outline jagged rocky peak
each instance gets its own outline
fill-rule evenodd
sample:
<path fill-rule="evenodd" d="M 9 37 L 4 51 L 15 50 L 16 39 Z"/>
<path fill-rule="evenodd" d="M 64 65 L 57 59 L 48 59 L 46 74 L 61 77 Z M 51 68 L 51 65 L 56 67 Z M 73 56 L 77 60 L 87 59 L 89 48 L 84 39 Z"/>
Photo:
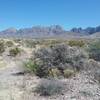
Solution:
<path fill-rule="evenodd" d="M 93 34 L 97 33 L 96 36 L 100 37 L 100 26 L 94 27 L 88 27 L 84 29 L 80 27 L 78 28 L 73 28 L 69 31 L 64 30 L 60 25 L 54 25 L 50 26 L 46 26 L 48 27 L 40 26 L 36 26 L 29 28 L 23 28 L 18 30 L 12 27 L 3 31 L 0 32 L 0 36 L 4 36 L 3 37 L 7 36 L 12 37 L 10 36 L 18 37 L 16 36 L 22 37 L 20 36 L 25 37 L 39 38 L 42 37 L 57 37 L 62 36 L 60 37 L 65 37 L 72 36 L 70 37 L 74 36 L 72 37 L 79 36 L 89 36 Z"/>
<path fill-rule="evenodd" d="M 100 32 L 100 26 L 96 26 L 98 27 L 88 27 L 84 29 L 80 28 L 82 27 L 77 28 L 73 28 L 72 27 L 71 32 L 83 33 L 92 34 L 98 32 Z"/>

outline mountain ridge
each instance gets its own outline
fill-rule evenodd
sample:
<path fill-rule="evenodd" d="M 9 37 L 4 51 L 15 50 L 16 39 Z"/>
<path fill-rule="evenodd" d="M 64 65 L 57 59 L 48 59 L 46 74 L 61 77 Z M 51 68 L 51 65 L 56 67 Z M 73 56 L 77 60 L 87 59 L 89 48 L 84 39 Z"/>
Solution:
<path fill-rule="evenodd" d="M 76 28 L 72 28 L 72 29 L 68 31 L 63 29 L 60 25 L 54 25 L 52 26 L 44 27 L 40 26 L 36 26 L 29 28 L 16 29 L 12 27 L 13 28 L 9 28 L 0 32 L 0 37 L 24 37 L 35 38 L 50 37 L 76 37 L 91 36 L 100 37 L 100 26 L 94 27 L 88 27 L 84 29 L 80 28 L 82 27 Z"/>

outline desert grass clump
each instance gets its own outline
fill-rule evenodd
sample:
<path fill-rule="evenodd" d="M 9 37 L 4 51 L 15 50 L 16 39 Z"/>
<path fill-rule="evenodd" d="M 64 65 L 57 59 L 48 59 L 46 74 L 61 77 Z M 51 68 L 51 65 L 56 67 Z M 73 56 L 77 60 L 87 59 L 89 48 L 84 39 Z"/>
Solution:
<path fill-rule="evenodd" d="M 2 54 L 5 50 L 5 45 L 4 40 L 0 40 L 0 54 Z"/>
<path fill-rule="evenodd" d="M 89 44 L 88 47 L 89 56 L 92 60 L 93 59 L 97 61 L 100 61 L 100 40 L 96 40 L 96 41 Z"/>
<path fill-rule="evenodd" d="M 75 75 L 75 71 L 71 69 L 65 69 L 64 72 L 64 77 L 67 78 L 68 78 Z"/>
<path fill-rule="evenodd" d="M 31 48 L 35 48 L 35 47 L 37 43 L 38 42 L 31 39 L 30 40 L 26 40 L 22 41 L 25 43 L 23 43 L 26 47 Z"/>
<path fill-rule="evenodd" d="M 64 84 L 61 82 L 57 80 L 52 79 L 50 80 L 45 80 L 41 81 L 39 85 L 36 87 L 35 92 L 41 95 L 42 96 L 46 96 L 57 95 L 62 93 L 64 89 Z"/>
<path fill-rule="evenodd" d="M 8 47 L 12 47 L 14 44 L 12 41 L 8 41 L 4 44 Z"/>
<path fill-rule="evenodd" d="M 38 65 L 34 62 L 31 60 L 24 62 L 24 67 L 25 67 L 27 72 L 31 72 L 35 74 L 37 73 Z"/>
<path fill-rule="evenodd" d="M 16 43 L 21 43 L 22 41 L 22 39 L 14 39 L 12 40 Z"/>
<path fill-rule="evenodd" d="M 73 69 L 76 70 L 80 71 L 78 70 L 84 69 L 87 59 L 88 61 L 88 56 L 86 52 L 83 50 L 76 47 L 71 47 L 64 44 L 59 44 L 61 45 L 57 45 L 53 47 L 43 48 L 42 48 L 39 50 L 38 50 L 34 53 L 34 57 L 33 57 L 36 62 L 38 66 L 38 71 L 37 75 L 41 77 L 47 76 L 49 75 L 49 71 L 54 68 L 55 69 L 57 68 L 62 74 L 63 72 L 63 70 L 68 68 L 67 64 L 68 65 Z M 37 63 L 40 62 L 42 63 Z"/>
<path fill-rule="evenodd" d="M 10 56 L 13 56 L 14 57 L 21 53 L 21 49 L 17 47 L 13 47 L 15 48 L 11 48 L 9 51 Z"/>
<path fill-rule="evenodd" d="M 86 44 L 85 43 L 83 40 L 70 40 L 68 43 L 69 46 L 73 46 L 82 47 Z"/>

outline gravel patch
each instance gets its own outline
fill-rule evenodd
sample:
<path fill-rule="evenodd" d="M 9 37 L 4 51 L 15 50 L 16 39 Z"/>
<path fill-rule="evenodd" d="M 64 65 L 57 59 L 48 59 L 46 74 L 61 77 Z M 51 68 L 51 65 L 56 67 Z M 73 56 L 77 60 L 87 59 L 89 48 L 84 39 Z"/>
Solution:
<path fill-rule="evenodd" d="M 66 79 L 60 79 L 60 81 L 62 81 L 64 83 L 65 87 L 64 93 L 63 93 L 60 95 L 49 96 L 45 97 L 41 96 L 33 91 L 36 86 L 42 81 L 40 80 L 45 80 L 41 78 L 41 79 L 33 75 L 29 74 L 17 75 L 13 75 L 15 74 L 22 71 L 21 69 L 20 71 L 20 67 L 18 67 L 17 68 L 16 63 L 12 62 L 13 63 L 9 63 L 9 65 L 6 69 L 0 70 L 0 100 L 100 100 L 100 84 L 96 81 L 94 80 L 92 76 L 90 76 L 85 72 L 81 72 L 79 73 L 74 77 Z"/>

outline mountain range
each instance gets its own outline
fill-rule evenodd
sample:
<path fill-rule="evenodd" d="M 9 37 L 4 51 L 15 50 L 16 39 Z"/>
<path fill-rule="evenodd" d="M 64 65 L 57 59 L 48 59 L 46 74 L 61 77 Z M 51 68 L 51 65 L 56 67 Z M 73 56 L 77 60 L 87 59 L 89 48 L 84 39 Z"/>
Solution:
<path fill-rule="evenodd" d="M 72 28 L 72 29 L 68 31 L 63 29 L 60 25 L 52 25 L 54 26 L 45 27 L 39 26 L 35 26 L 30 28 L 26 28 L 20 29 L 18 30 L 14 28 L 10 28 L 2 31 L 0 33 L 0 37 L 20 37 L 25 38 L 23 37 L 28 38 L 40 38 L 55 37 L 65 37 L 63 38 L 70 37 L 100 37 L 100 26 L 94 27 L 88 27 L 84 29 L 80 28 L 82 27 L 76 28 Z"/>

